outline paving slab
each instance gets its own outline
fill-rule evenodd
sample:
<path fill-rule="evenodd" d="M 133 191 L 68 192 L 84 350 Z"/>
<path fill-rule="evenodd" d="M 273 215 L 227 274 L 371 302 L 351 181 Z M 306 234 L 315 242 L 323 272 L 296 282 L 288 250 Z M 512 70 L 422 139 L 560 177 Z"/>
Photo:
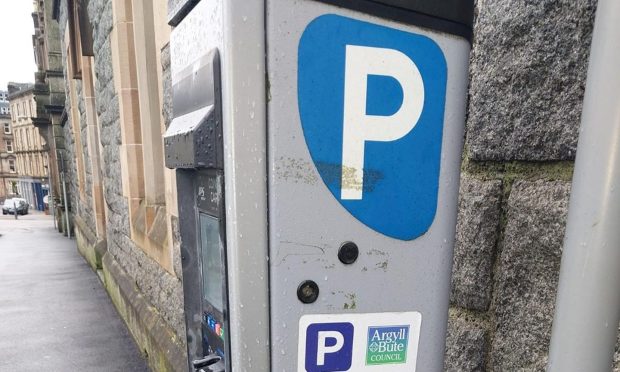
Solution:
<path fill-rule="evenodd" d="M 121 371 L 148 371 L 145 361 L 111 302 L 96 273 L 92 271 L 77 251 L 74 240 L 70 240 L 55 231 L 51 217 L 36 213 L 14 220 L 12 216 L 0 216 L 0 372 L 39 371 L 55 372 L 80 371 L 110 372 Z"/>

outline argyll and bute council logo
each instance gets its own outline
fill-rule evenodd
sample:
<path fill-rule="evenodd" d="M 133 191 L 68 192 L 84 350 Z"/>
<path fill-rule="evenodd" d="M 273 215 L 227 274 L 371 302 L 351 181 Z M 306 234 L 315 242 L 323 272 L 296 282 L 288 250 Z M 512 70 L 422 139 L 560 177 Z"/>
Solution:
<path fill-rule="evenodd" d="M 381 326 L 379 327 L 369 327 L 368 332 L 368 337 L 366 355 L 366 365 L 374 365 L 397 364 L 406 363 L 407 359 L 407 351 L 409 336 L 409 326 Z"/>
<path fill-rule="evenodd" d="M 360 372 L 364 371 L 385 372 L 415 372 L 416 368 L 421 318 L 420 312 L 407 312 L 403 313 L 368 313 L 334 314 L 308 314 L 301 317 L 299 324 L 299 337 L 297 367 L 297 372 Z"/>

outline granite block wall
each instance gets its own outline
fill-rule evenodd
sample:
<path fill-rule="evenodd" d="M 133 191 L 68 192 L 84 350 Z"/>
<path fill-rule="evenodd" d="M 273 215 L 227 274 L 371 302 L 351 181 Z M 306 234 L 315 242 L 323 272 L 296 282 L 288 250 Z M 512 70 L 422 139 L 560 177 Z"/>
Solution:
<path fill-rule="evenodd" d="M 114 82 L 112 59 L 111 33 L 113 29 L 113 17 L 112 0 L 90 0 L 88 4 L 88 12 L 93 31 L 93 37 L 96 107 L 102 150 L 102 169 L 106 217 L 107 251 L 127 275 L 133 279 L 137 293 L 145 298 L 150 309 L 154 309 L 168 327 L 172 329 L 181 344 L 185 342 L 185 331 L 183 312 L 182 284 L 178 276 L 168 272 L 146 254 L 131 238 L 128 203 L 123 194 L 120 155 L 121 135 L 119 101 Z M 68 164 L 71 199 L 75 207 L 73 212 L 95 232 L 95 218 L 92 208 L 91 183 L 92 178 L 91 163 L 85 147 L 87 143 L 85 109 L 80 79 L 75 81 L 80 121 L 78 135 L 82 136 L 82 149 L 76 149 L 76 142 L 69 116 L 69 120 L 64 127 L 64 135 L 67 144 L 66 157 Z M 82 202 L 78 200 L 77 166 L 76 156 L 84 156 L 85 188 L 87 196 Z M 62 0 L 60 7 L 61 12 L 59 19 L 61 40 L 65 40 L 67 16 L 67 7 L 66 0 Z M 69 82 L 66 68 L 67 64 L 66 47 L 63 42 L 63 64 L 65 68 L 65 79 L 66 91 L 69 92 Z M 70 113 L 71 105 L 70 97 L 67 93 L 66 109 Z"/>
<path fill-rule="evenodd" d="M 522 160 L 527 161 L 553 161 L 574 159 L 581 111 L 596 0 L 549 0 L 533 1 L 511 0 L 487 1 L 478 0 L 471 63 L 470 105 L 468 127 L 468 156 L 477 161 L 491 160 L 496 161 Z"/>
<path fill-rule="evenodd" d="M 83 183 L 84 193 L 83 201 L 79 203 L 79 215 L 91 231 L 96 231 L 96 224 L 93 207 L 93 200 L 92 189 L 93 185 L 92 178 L 92 165 L 89 152 L 87 151 L 81 151 L 83 159 L 84 185 Z M 88 143 L 87 123 L 85 102 L 83 92 L 83 84 L 81 80 L 76 80 L 75 83 L 78 100 L 78 111 L 80 123 L 77 127 L 79 131 L 76 135 L 80 135 L 80 143 L 83 149 L 85 149 Z"/>
<path fill-rule="evenodd" d="M 130 239 L 128 207 L 126 199 L 122 195 L 122 183 L 120 167 L 120 146 L 121 142 L 118 97 L 114 88 L 110 35 L 113 25 L 112 0 L 90 0 L 88 10 L 93 28 L 95 57 L 96 97 L 97 113 L 101 130 L 101 141 L 103 148 L 104 197 L 107 208 L 107 229 L 108 251 L 128 274 L 135 279 L 138 289 L 157 310 L 162 317 L 181 339 L 184 339 L 184 327 L 182 289 L 181 280 L 165 270 Z"/>
<path fill-rule="evenodd" d="M 470 91 L 461 184 L 445 367 L 446 371 L 544 371 L 546 366 L 573 167 L 577 143 L 590 44 L 597 0 L 545 0 L 533 2 L 518 0 L 478 1 L 470 66 Z"/>

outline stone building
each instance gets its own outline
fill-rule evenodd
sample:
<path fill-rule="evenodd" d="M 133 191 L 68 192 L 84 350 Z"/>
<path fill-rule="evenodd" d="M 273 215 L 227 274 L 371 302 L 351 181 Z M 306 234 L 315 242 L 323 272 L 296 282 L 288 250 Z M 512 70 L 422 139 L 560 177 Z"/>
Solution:
<path fill-rule="evenodd" d="M 148 355 L 149 364 L 156 370 L 181 370 L 186 366 L 182 287 L 178 235 L 176 198 L 172 180 L 174 174 L 163 167 L 163 136 L 166 120 L 162 112 L 168 56 L 167 47 L 170 30 L 166 18 L 166 0 L 46 0 L 51 6 L 53 20 L 58 24 L 64 74 L 65 108 L 60 124 L 65 146 L 58 153 L 66 162 L 65 170 L 68 189 L 71 219 L 79 250 L 94 269 L 101 273 L 105 287 L 141 349 Z"/>
<path fill-rule="evenodd" d="M 17 164 L 17 160 L 15 152 L 15 145 L 13 131 L 11 122 L 11 118 L 9 114 L 0 114 L 0 202 L 17 194 L 17 185 L 18 179 Z"/>
<path fill-rule="evenodd" d="M 547 357 L 566 215 L 575 154 L 596 0 L 524 2 L 513 0 L 478 1 L 471 58 L 467 132 L 463 162 L 445 365 L 446 371 L 544 371 Z M 99 272 L 112 299 L 154 370 L 183 370 L 185 366 L 185 338 L 178 231 L 178 215 L 173 173 L 162 166 L 162 134 L 169 119 L 170 89 L 167 6 L 184 1 L 148 0 L 45 0 L 52 3 L 53 19 L 58 22 L 65 81 L 65 109 L 59 124 L 65 146 L 58 150 L 65 160 L 71 198 L 71 213 L 79 249 L 93 268 Z"/>
<path fill-rule="evenodd" d="M 66 163 L 59 155 L 64 149 L 64 139 L 63 130 L 61 126 L 65 100 L 63 64 L 58 23 L 52 19 L 52 2 L 34 1 L 34 7 L 32 15 L 35 32 L 32 39 L 37 70 L 35 74 L 35 82 L 33 92 L 36 104 L 36 117 L 32 120 L 39 133 L 46 140 L 49 159 L 48 167 L 49 183 L 49 193 L 53 203 L 51 207 L 55 214 L 60 230 L 64 230 L 64 208 L 65 202 L 62 190 L 61 171 L 65 169 Z"/>
<path fill-rule="evenodd" d="M 34 85 L 30 84 L 9 83 L 8 89 L 9 93 L 9 100 L 11 108 L 12 128 L 14 132 L 16 158 L 19 175 L 18 186 L 18 194 L 29 202 L 33 209 L 44 210 L 44 198 L 48 191 L 48 169 L 47 142 L 41 136 L 35 124 L 37 105 L 34 98 Z"/>

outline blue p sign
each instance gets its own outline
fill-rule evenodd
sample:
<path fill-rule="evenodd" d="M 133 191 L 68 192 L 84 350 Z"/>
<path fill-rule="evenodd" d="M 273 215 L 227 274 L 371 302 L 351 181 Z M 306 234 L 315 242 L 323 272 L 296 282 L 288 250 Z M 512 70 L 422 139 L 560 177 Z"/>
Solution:
<path fill-rule="evenodd" d="M 428 37 L 334 15 L 324 15 L 311 22 L 301 37 L 298 54 L 298 90 L 299 108 L 304 135 L 311 156 L 324 183 L 340 204 L 365 225 L 384 235 L 403 240 L 415 239 L 428 230 L 436 214 L 447 77 L 447 66 L 443 53 L 437 44 Z"/>
<path fill-rule="evenodd" d="M 306 332 L 306 345 L 305 368 L 307 372 L 326 372 L 347 371 L 351 368 L 352 360 L 354 326 L 350 323 L 318 323 L 309 325 Z"/>
<path fill-rule="evenodd" d="M 418 69 L 411 59 L 401 52 L 393 49 L 380 48 L 354 45 L 346 45 L 343 120 L 342 166 L 344 170 L 341 175 L 341 200 L 359 200 L 363 199 L 365 147 L 366 142 L 376 141 L 387 142 L 398 140 L 408 134 L 418 122 L 422 111 L 424 100 L 424 85 Z M 400 108 L 394 113 L 390 115 L 371 115 L 367 113 L 368 76 L 388 76 L 396 80 L 401 87 L 402 95 Z"/>

